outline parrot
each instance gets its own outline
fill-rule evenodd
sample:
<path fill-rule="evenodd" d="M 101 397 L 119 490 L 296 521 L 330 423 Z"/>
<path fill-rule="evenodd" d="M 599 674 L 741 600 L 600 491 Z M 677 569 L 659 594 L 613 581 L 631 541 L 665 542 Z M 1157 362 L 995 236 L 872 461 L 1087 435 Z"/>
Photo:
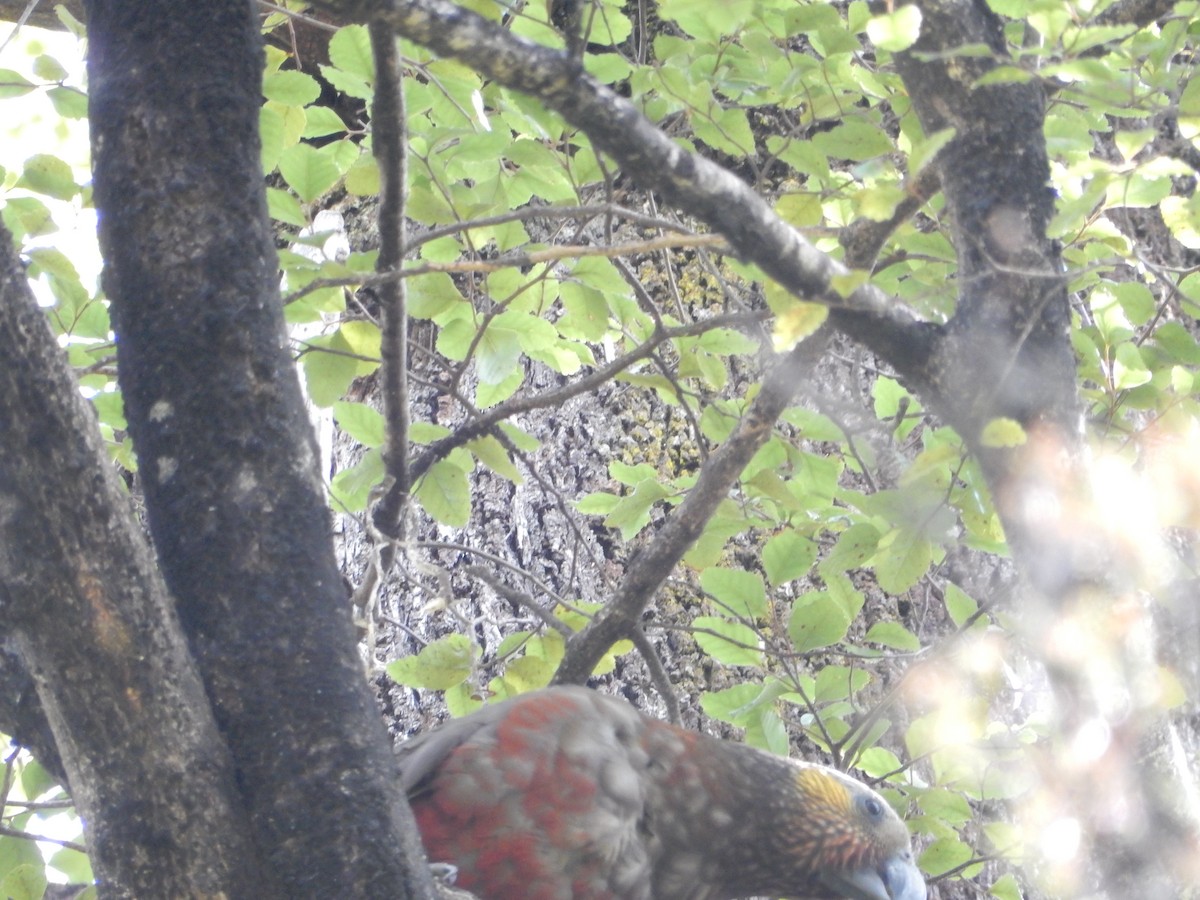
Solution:
<path fill-rule="evenodd" d="M 401 744 L 397 750 L 402 787 L 411 804 L 428 858 L 457 867 L 457 885 L 487 900 L 719 900 L 763 896 L 811 900 L 926 900 L 926 884 L 914 861 L 907 827 L 887 802 L 868 787 L 832 768 L 787 758 L 689 730 L 647 716 L 621 700 L 577 685 L 541 689 L 495 703 Z"/>

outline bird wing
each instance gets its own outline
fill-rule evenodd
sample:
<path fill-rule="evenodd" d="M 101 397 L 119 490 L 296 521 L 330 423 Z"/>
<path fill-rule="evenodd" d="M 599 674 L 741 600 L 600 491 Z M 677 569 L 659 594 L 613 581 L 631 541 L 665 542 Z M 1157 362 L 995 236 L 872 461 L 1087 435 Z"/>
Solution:
<path fill-rule="evenodd" d="M 475 891 L 484 885 L 471 872 L 487 873 L 488 896 L 505 897 L 649 900 L 651 858 L 640 826 L 644 815 L 646 754 L 638 742 L 643 720 L 631 706 L 582 688 L 525 695 L 487 708 L 402 745 L 399 751 L 402 783 L 411 800 L 430 859 L 456 862 L 463 874 L 462 886 Z M 564 890 L 562 873 L 570 873 L 571 884 Z"/>

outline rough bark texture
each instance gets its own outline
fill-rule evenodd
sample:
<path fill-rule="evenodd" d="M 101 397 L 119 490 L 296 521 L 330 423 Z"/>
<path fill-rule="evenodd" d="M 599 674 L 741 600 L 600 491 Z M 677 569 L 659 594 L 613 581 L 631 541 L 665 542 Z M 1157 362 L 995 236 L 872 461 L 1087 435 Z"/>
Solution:
<path fill-rule="evenodd" d="M 395 786 L 394 762 L 364 678 L 348 607 L 333 555 L 314 442 L 285 340 L 276 280 L 276 259 L 266 213 L 256 125 L 260 100 L 261 48 L 252 6 L 243 0 L 212 1 L 151 10 L 140 2 L 96 2 L 89 4 L 89 70 L 95 189 L 127 416 L 139 457 L 151 532 L 223 733 L 231 749 L 257 839 L 291 896 L 419 896 L 431 891 L 406 803 Z"/>
<path fill-rule="evenodd" d="M 1169 796 L 1185 790 L 1188 773 L 1142 765 L 1141 756 L 1167 724 L 1160 712 L 1146 710 L 1112 720 L 1109 679 L 1114 668 L 1131 687 L 1154 665 L 1152 645 L 1128 638 L 1114 640 L 1109 659 L 1082 666 L 1053 637 L 1062 622 L 1082 617 L 1096 623 L 1110 621 L 1124 604 L 1145 605 L 1130 596 L 1141 576 L 1133 562 L 1105 544 L 1105 536 L 1074 517 L 1047 515 L 1036 499 L 1051 496 L 1061 505 L 1088 504 L 1090 496 L 1062 262 L 1058 247 L 1045 236 L 1053 207 L 1043 129 L 1044 99 L 1038 82 L 982 87 L 973 85 L 1005 55 L 1002 21 L 982 1 L 922 2 L 922 38 L 896 61 L 927 134 L 952 126 L 957 134 L 939 161 L 943 188 L 953 219 L 961 282 L 958 309 L 939 348 L 941 373 L 924 391 L 949 423 L 962 433 L 983 465 L 1015 557 L 1030 588 L 1023 605 L 1023 630 L 1041 651 L 1054 685 L 1065 739 L 1106 720 L 1115 734 L 1101 762 L 1076 768 L 1063 787 L 1084 819 L 1099 885 L 1116 896 L 1167 896 L 1183 878 L 1183 861 L 1195 852 L 1198 822 Z M 1029 441 L 1011 450 L 989 446 L 979 438 L 981 428 L 996 417 L 1011 417 L 1025 426 Z M 995 58 L 946 58 L 956 48 L 974 43 L 992 47 Z M 1136 812 L 1116 826 L 1111 811 L 1125 803 Z M 1131 773 L 1127 781 L 1103 776 L 1114 768 Z"/>
<path fill-rule="evenodd" d="M 5 693 L 19 689 L 29 670 L 81 811 L 87 823 L 92 864 L 107 897 L 271 896 L 268 883 L 261 877 L 228 753 L 221 739 L 165 589 L 99 433 L 92 408 L 80 394 L 14 252 L 11 235 L 0 225 L 0 347 L 7 348 L 0 377 L 0 607 L 11 652 L 4 653 Z M 31 724 L 39 747 L 45 739 L 40 713 L 27 696 L 18 699 L 20 720 Z"/>

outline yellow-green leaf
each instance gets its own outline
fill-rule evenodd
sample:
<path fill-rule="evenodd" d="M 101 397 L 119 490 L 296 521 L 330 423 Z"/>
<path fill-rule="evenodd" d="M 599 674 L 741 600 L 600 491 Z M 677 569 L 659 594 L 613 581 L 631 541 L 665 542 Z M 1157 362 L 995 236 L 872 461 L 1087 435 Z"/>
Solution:
<path fill-rule="evenodd" d="M 1001 417 L 989 421 L 984 427 L 980 436 L 981 442 L 984 446 L 996 448 L 1020 446 L 1026 442 L 1027 436 L 1019 422 L 1010 418 Z"/>

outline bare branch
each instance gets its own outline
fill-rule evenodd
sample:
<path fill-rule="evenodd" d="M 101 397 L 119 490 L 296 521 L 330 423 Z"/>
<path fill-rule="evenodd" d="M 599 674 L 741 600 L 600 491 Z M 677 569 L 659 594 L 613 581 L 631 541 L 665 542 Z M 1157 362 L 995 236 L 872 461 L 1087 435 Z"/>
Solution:
<path fill-rule="evenodd" d="M 378 220 L 380 250 L 376 268 L 380 274 L 399 272 L 407 251 L 405 217 L 407 194 L 406 119 L 401 70 L 395 34 L 389 26 L 377 21 L 368 27 L 377 71 L 372 118 L 373 150 L 381 171 L 382 183 Z M 403 512 L 411 486 L 408 449 L 410 416 L 409 399 L 407 281 L 401 277 L 380 282 L 378 289 L 383 321 L 381 340 L 382 371 L 381 390 L 388 437 L 382 455 L 391 483 L 373 512 L 374 526 L 388 536 L 401 537 Z"/>
<path fill-rule="evenodd" d="M 764 378 L 760 391 L 724 444 L 711 454 L 692 489 L 646 546 L 633 558 L 616 593 L 592 623 L 569 642 L 565 657 L 555 677 L 555 683 L 583 683 L 612 644 L 619 639 L 632 639 L 640 625 L 642 613 L 670 572 L 699 536 L 718 504 L 725 499 L 748 461 L 770 435 L 775 422 L 790 401 L 805 372 L 824 346 L 826 335 L 820 333 L 782 358 Z"/>

